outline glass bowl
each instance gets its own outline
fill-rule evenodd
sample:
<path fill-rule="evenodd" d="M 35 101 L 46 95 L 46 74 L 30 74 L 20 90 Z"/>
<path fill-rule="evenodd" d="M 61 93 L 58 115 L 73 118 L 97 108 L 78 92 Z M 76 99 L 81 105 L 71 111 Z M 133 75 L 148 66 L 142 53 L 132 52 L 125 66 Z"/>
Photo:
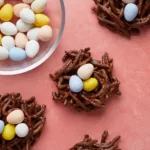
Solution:
<path fill-rule="evenodd" d="M 47 0 L 48 2 L 47 6 L 44 13 L 45 14 L 49 17 L 51 21 L 50 26 L 52 27 L 53 31 L 53 36 L 51 40 L 47 42 L 41 42 L 40 45 L 40 50 L 38 54 L 34 58 L 30 59 L 29 58 L 23 61 L 18 62 L 14 62 L 14 61 L 8 59 L 4 61 L 0 61 L 0 75 L 14 75 L 24 73 L 33 69 L 37 67 L 47 60 L 50 57 L 57 47 L 61 38 L 63 31 L 65 23 L 65 9 L 63 0 Z M 14 5 L 17 3 L 21 2 L 21 0 L 10 0 L 6 2 Z"/>

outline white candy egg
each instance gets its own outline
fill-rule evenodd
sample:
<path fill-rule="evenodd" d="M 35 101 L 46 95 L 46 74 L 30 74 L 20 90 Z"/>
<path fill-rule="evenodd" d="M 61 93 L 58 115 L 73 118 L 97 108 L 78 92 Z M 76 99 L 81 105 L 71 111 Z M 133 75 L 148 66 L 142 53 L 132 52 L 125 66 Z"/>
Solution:
<path fill-rule="evenodd" d="M 33 26 L 34 25 L 30 24 L 24 22 L 20 19 L 19 19 L 16 24 L 16 26 L 18 30 L 18 31 L 22 32 L 26 32 L 30 30 Z"/>
<path fill-rule="evenodd" d="M 23 111 L 18 109 L 19 110 L 15 110 L 9 113 L 6 119 L 8 123 L 12 124 L 16 124 L 21 123 L 24 119 L 24 115 Z"/>
<path fill-rule="evenodd" d="M 88 64 L 83 65 L 78 69 L 77 73 L 80 78 L 84 80 L 86 80 L 92 76 L 90 75 L 92 75 L 94 70 L 94 66 L 92 64 L 88 63 Z"/>
<path fill-rule="evenodd" d="M 29 130 L 28 126 L 24 123 L 22 123 L 18 124 L 15 128 L 15 132 L 17 136 L 22 138 L 27 136 L 29 132 Z"/>
<path fill-rule="evenodd" d="M 5 22 L 1 24 L 1 32 L 5 35 L 15 35 L 17 33 L 17 29 L 15 25 L 13 23 L 9 22 Z"/>
<path fill-rule="evenodd" d="M 5 126 L 4 121 L 0 120 L 0 135 L 3 131 L 4 127 Z"/>
<path fill-rule="evenodd" d="M 31 8 L 35 13 L 39 13 L 43 12 L 46 6 L 47 2 L 47 0 L 36 0 L 31 4 Z"/>
<path fill-rule="evenodd" d="M 0 7 L 4 4 L 4 0 L 0 0 Z"/>
<path fill-rule="evenodd" d="M 36 41 L 32 40 L 30 41 L 26 44 L 26 48 L 25 48 L 27 56 L 31 58 L 35 57 L 39 51 L 40 47 L 39 43 Z"/>
<path fill-rule="evenodd" d="M 29 4 L 33 2 L 35 0 L 22 0 L 23 2 Z"/>
<path fill-rule="evenodd" d="M 28 41 L 28 40 L 27 36 L 23 33 L 20 33 L 20 32 L 16 34 L 15 39 L 15 43 L 18 48 L 20 48 L 24 49 L 26 45 L 26 44 Z"/>
<path fill-rule="evenodd" d="M 69 86 L 71 91 L 76 93 L 80 92 L 83 88 L 83 83 L 81 79 L 76 75 L 72 75 L 74 76 L 71 76 L 69 82 Z"/>
<path fill-rule="evenodd" d="M 136 17 L 138 13 L 138 9 L 137 5 L 133 4 L 134 3 L 130 3 L 126 5 L 124 11 L 124 15 L 125 19 L 129 22 L 133 21 Z"/>
<path fill-rule="evenodd" d="M 14 47 L 15 47 L 15 41 L 13 37 L 11 36 L 4 36 L 1 41 L 2 42 L 2 46 L 8 50 L 9 50 Z"/>
<path fill-rule="evenodd" d="M 4 60 L 8 58 L 9 55 L 8 50 L 1 46 L 0 47 L 0 60 Z"/>
<path fill-rule="evenodd" d="M 46 25 L 42 27 L 41 27 L 39 31 L 39 39 L 43 41 L 49 41 L 51 39 L 52 35 L 52 28 L 50 26 Z"/>
<path fill-rule="evenodd" d="M 38 34 L 39 36 L 39 29 L 41 28 L 32 28 L 34 29 L 30 29 L 27 33 L 27 36 L 29 40 L 33 40 L 38 41 L 39 39 Z"/>
<path fill-rule="evenodd" d="M 34 12 L 30 9 L 29 8 L 25 8 L 21 10 L 19 16 L 20 14 L 20 18 L 21 18 L 23 22 L 30 24 L 33 24 L 35 21 L 35 16 Z"/>

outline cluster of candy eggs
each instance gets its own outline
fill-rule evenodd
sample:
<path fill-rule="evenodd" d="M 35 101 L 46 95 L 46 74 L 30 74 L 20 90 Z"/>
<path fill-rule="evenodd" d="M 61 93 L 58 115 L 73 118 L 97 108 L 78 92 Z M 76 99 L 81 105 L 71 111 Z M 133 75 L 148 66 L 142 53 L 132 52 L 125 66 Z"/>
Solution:
<path fill-rule="evenodd" d="M 82 91 L 83 90 L 87 92 L 90 92 L 97 88 L 99 84 L 97 79 L 92 77 L 91 77 L 94 71 L 94 66 L 92 64 L 88 63 L 89 64 L 86 64 L 80 67 L 77 71 L 77 75 L 73 75 L 70 77 L 69 84 L 70 90 L 75 93 L 78 93 Z"/>
<path fill-rule="evenodd" d="M 40 40 L 43 41 L 48 41 L 51 39 L 52 35 L 52 29 L 49 25 L 50 23 L 50 19 L 44 14 L 42 14 L 46 6 L 47 2 L 47 0 L 21 0 L 24 1 L 13 6 L 10 4 L 4 4 L 4 0 L 0 0 L 0 6 L 4 5 L 0 11 L 0 20 L 4 22 L 0 25 L 0 30 L 2 34 L 0 34 L 0 60 L 4 60 L 8 58 L 8 56 L 11 60 L 16 61 L 21 61 L 27 58 L 27 57 L 31 58 L 35 57 L 38 53 L 40 49 L 40 45 L 38 41 Z M 16 18 L 19 18 L 16 23 L 16 25 L 10 21 L 13 19 L 13 16 L 16 16 Z"/>
<path fill-rule="evenodd" d="M 15 110 L 8 114 L 7 118 L 6 119 L 7 123 L 6 126 L 3 120 L 0 120 L 0 134 L 2 134 L 2 138 L 7 141 L 9 141 L 15 138 L 16 135 L 21 138 L 25 137 L 27 136 L 29 132 L 29 128 L 27 124 L 23 123 L 25 116 L 24 118 L 24 114 L 22 110 L 18 109 Z"/>
<path fill-rule="evenodd" d="M 134 20 L 138 14 L 138 8 L 136 4 L 133 4 L 137 1 L 135 0 L 122 0 L 126 5 L 124 11 L 124 17 L 126 21 L 130 22 Z"/>

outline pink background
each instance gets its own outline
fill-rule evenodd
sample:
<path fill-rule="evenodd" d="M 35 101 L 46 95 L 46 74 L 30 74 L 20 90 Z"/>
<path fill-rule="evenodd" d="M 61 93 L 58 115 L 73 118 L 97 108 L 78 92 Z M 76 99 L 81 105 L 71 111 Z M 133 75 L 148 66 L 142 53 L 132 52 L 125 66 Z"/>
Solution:
<path fill-rule="evenodd" d="M 28 98 L 35 95 L 39 103 L 47 105 L 47 121 L 42 135 L 39 142 L 33 147 L 33 150 L 67 150 L 74 144 L 82 139 L 84 134 L 89 133 L 94 138 L 100 139 L 102 133 L 106 128 L 110 133 L 110 138 L 119 134 L 122 136 L 120 147 L 125 150 L 150 150 L 150 121 L 149 117 L 150 113 L 150 66 L 149 62 L 150 56 L 150 30 L 144 30 L 139 37 L 133 37 L 129 40 L 111 32 L 105 28 L 98 25 L 96 17 L 92 14 L 91 7 L 95 4 L 90 0 L 64 0 L 66 8 L 66 24 L 64 33 L 59 46 L 53 55 L 42 65 L 33 71 L 17 76 L 0 76 L 0 93 L 3 94 L 7 92 L 21 92 L 24 98 Z M 118 77 L 121 82 L 122 97 L 115 97 L 110 100 L 105 110 L 89 113 L 77 112 L 68 108 L 65 108 L 63 105 L 57 104 L 52 101 L 51 92 L 55 90 L 55 85 L 49 78 L 48 74 L 54 72 L 57 68 L 61 67 L 61 59 L 65 50 L 85 48 L 91 46 L 93 56 L 98 60 L 105 51 L 109 53 L 114 59 L 114 74 Z"/>

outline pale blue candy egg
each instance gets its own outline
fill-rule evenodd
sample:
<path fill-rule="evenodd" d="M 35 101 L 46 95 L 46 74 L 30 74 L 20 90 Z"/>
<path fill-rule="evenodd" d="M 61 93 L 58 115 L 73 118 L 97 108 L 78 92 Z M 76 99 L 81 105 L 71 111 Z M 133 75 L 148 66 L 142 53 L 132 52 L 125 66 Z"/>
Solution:
<path fill-rule="evenodd" d="M 12 60 L 16 61 L 20 61 L 24 60 L 27 56 L 25 50 L 24 50 L 20 48 L 15 47 L 11 48 L 9 52 L 9 56 Z"/>
<path fill-rule="evenodd" d="M 0 121 L 0 135 L 2 133 L 5 125 L 3 121 L 1 119 Z"/>
<path fill-rule="evenodd" d="M 126 20 L 130 22 L 131 21 L 133 21 L 136 17 L 138 13 L 138 9 L 137 5 L 133 4 L 134 3 L 130 3 L 126 5 L 124 11 L 124 16 Z"/>
<path fill-rule="evenodd" d="M 76 75 L 75 75 L 71 76 L 71 77 L 69 81 L 69 86 L 71 91 L 76 93 L 80 92 L 83 88 L 83 83 L 81 79 Z"/>

